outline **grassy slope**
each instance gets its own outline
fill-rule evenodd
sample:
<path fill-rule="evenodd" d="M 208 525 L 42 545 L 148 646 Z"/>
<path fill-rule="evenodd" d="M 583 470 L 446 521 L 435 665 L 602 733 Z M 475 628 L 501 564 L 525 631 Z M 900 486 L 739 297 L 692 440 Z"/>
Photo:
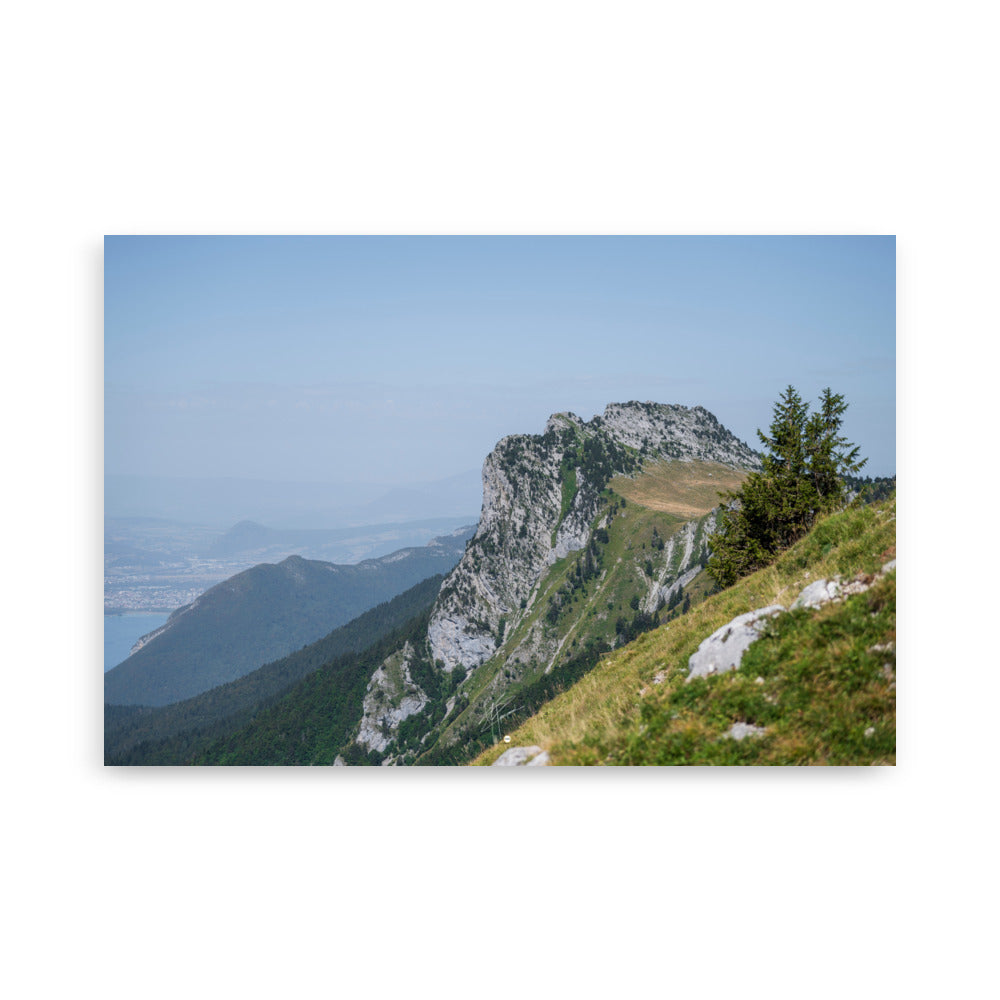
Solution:
<path fill-rule="evenodd" d="M 549 752 L 553 764 L 826 763 L 893 763 L 895 759 L 895 654 L 870 650 L 895 641 L 895 577 L 893 573 L 867 593 L 817 612 L 780 616 L 773 634 L 752 646 L 740 671 L 686 684 L 688 659 L 704 638 L 738 614 L 776 602 L 788 606 L 808 582 L 837 574 L 845 577 L 874 572 L 895 553 L 895 497 L 879 505 L 849 510 L 825 519 L 773 564 L 693 608 L 690 613 L 605 656 L 599 666 L 510 734 L 512 745 L 538 745 Z M 767 725 L 767 734 L 738 742 L 720 738 L 735 720 Z M 489 764 L 503 751 L 503 743 L 484 752 L 474 763 Z"/>

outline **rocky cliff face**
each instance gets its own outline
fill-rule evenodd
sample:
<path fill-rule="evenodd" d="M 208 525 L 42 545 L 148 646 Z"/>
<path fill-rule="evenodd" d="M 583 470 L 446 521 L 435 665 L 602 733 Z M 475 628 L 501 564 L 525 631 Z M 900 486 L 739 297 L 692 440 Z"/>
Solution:
<path fill-rule="evenodd" d="M 446 578 L 430 621 L 428 636 L 433 658 L 448 673 L 457 667 L 474 668 L 488 660 L 530 607 L 539 579 L 556 560 L 587 545 L 599 507 L 601 490 L 614 475 L 636 473 L 646 461 L 668 458 L 682 460 L 702 459 L 745 468 L 759 468 L 759 457 L 702 408 L 634 402 L 610 405 L 588 423 L 571 413 L 553 415 L 541 435 L 515 435 L 502 439 L 483 464 L 483 505 L 479 526 L 457 567 Z M 651 607 L 660 595 L 660 588 L 652 586 L 648 600 Z"/>

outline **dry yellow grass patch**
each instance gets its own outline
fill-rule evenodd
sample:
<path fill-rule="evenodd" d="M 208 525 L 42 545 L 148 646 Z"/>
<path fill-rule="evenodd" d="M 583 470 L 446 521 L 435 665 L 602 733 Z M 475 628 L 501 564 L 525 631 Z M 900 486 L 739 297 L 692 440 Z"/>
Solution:
<path fill-rule="evenodd" d="M 634 712 L 638 702 L 645 657 L 619 653 L 608 654 L 603 662 L 605 670 L 588 673 L 569 689 L 541 707 L 536 714 L 513 731 L 511 746 L 537 745 L 552 755 L 560 745 L 578 746 L 594 733 L 616 734 L 622 725 Z M 486 750 L 471 763 L 482 765 L 492 764 L 508 746 L 501 743 Z"/>
<path fill-rule="evenodd" d="M 737 489 L 746 477 L 746 472 L 717 463 L 700 461 L 663 461 L 650 464 L 635 478 L 617 477 L 611 481 L 611 488 L 629 501 L 645 508 L 674 515 L 686 519 L 700 517 L 719 505 L 719 491 Z"/>

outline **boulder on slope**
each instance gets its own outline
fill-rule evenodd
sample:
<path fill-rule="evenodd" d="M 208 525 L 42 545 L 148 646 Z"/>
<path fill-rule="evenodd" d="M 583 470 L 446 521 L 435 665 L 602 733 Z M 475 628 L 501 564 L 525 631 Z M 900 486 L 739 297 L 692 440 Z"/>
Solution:
<path fill-rule="evenodd" d="M 520 746 L 508 748 L 491 766 L 531 766 L 540 756 L 544 756 L 547 763 L 548 758 L 538 746 L 525 747 Z"/>
<path fill-rule="evenodd" d="M 759 636 L 767 620 L 785 610 L 782 605 L 771 605 L 738 616 L 718 629 L 702 642 L 697 651 L 689 658 L 689 673 L 688 680 L 737 669 L 745 651 Z"/>

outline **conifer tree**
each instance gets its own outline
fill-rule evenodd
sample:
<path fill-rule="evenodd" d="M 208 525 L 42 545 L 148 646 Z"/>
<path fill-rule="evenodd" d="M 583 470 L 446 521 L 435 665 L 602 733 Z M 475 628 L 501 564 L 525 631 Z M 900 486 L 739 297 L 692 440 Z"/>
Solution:
<path fill-rule="evenodd" d="M 836 509 L 842 499 L 845 487 L 843 477 L 858 472 L 867 463 L 867 459 L 858 460 L 859 447 L 850 445 L 839 433 L 847 406 L 842 394 L 834 394 L 826 387 L 821 396 L 821 410 L 810 417 L 806 431 L 806 446 L 809 456 L 809 468 L 812 485 L 824 510 Z"/>
<path fill-rule="evenodd" d="M 848 443 L 839 433 L 847 406 L 843 396 L 824 389 L 818 411 L 810 416 L 809 409 L 792 385 L 788 386 L 774 407 L 769 436 L 758 430 L 758 436 L 766 448 L 760 472 L 752 472 L 738 490 L 720 494 L 725 503 L 720 512 L 717 531 L 710 538 L 711 557 L 707 568 L 720 587 L 729 586 L 739 578 L 765 566 L 811 527 L 818 514 L 835 509 L 843 502 L 845 490 L 842 476 L 859 471 L 867 459 L 858 460 L 859 448 Z"/>

